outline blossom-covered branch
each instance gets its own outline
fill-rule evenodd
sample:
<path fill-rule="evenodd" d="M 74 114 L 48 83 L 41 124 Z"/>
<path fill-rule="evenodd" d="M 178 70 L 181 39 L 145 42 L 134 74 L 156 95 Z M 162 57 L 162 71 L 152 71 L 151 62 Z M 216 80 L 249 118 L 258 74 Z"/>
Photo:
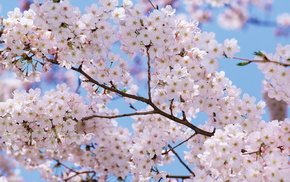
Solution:
<path fill-rule="evenodd" d="M 110 116 L 106 116 L 94 115 L 83 118 L 82 117 L 82 121 L 89 120 L 93 118 L 105 118 L 109 119 L 118 118 L 132 116 L 143 115 L 156 114 L 157 112 L 156 113 L 153 109 L 153 111 L 143 112 L 130 113 L 126 114 L 116 115 Z"/>
<path fill-rule="evenodd" d="M 150 11 L 144 11 L 142 5 L 135 5 L 129 0 L 125 0 L 119 4 L 117 0 L 102 0 L 85 9 L 85 14 L 65 0 L 55 0 L 32 4 L 29 10 L 22 12 L 18 8 L 8 13 L 8 18 L 1 20 L 1 68 L 15 73 L 22 82 L 43 82 L 43 74 L 54 74 L 54 67 L 61 67 L 63 72 L 71 71 L 79 77 L 80 81 L 76 79 L 82 93 L 76 93 L 70 89 L 65 79 L 52 88 L 40 88 L 15 91 L 10 98 L 0 103 L 0 147 L 19 162 L 24 167 L 41 171 L 42 177 L 49 181 L 80 181 L 85 179 L 106 181 L 111 176 L 119 180 L 131 179 L 136 181 L 163 180 L 167 181 L 174 177 L 190 181 L 233 181 L 284 181 L 288 180 L 289 162 L 289 135 L 290 121 L 286 118 L 266 122 L 262 119 L 265 103 L 245 94 L 226 77 L 224 71 L 218 71 L 218 60 L 223 57 L 245 60 L 240 66 L 255 62 L 265 75 L 264 88 L 269 97 L 290 104 L 289 75 L 290 46 L 277 45 L 276 53 L 256 52 L 254 59 L 246 59 L 235 56 L 240 50 L 237 39 L 232 38 L 226 39 L 221 43 L 216 40 L 214 32 L 203 32 L 198 26 L 198 21 L 187 21 L 175 15 L 177 11 L 170 6 L 154 8 Z M 205 1 L 213 7 L 229 4 L 219 19 L 225 27 L 241 28 L 248 19 L 244 7 L 228 1 Z M 147 65 L 143 79 L 147 84 L 146 91 L 140 91 L 140 81 L 130 72 L 132 60 L 137 56 Z M 171 175 L 164 171 L 159 171 L 159 166 L 172 164 L 175 158 L 187 169 L 188 175 Z M 52 166 L 56 158 L 57 166 L 63 166 L 70 173 L 54 174 Z M 131 127 L 119 126 L 119 120 L 124 117 L 132 117 L 133 123 Z M 135 112 L 126 112 L 115 98 L 119 98 Z M 185 143 L 184 159 L 175 149 Z M 202 112 L 208 118 L 202 123 L 198 117 Z M 66 164 L 78 166 L 78 170 Z M 171 143 L 178 144 L 171 148 Z"/>
<path fill-rule="evenodd" d="M 258 63 L 271 63 L 286 67 L 290 66 L 290 63 L 286 63 L 282 62 L 274 61 L 268 59 L 258 60 L 249 59 L 237 57 L 233 57 L 233 59 L 235 59 L 247 61 L 248 62 L 238 63 L 241 65 L 246 65 L 253 62 Z"/>
<path fill-rule="evenodd" d="M 80 68 L 71 68 L 74 70 L 80 73 L 86 77 L 89 81 L 107 90 L 109 90 L 118 94 L 122 96 L 123 97 L 125 97 L 137 100 L 145 103 L 149 105 L 153 108 L 155 112 L 167 118 L 184 125 L 187 126 L 192 129 L 198 134 L 204 135 L 207 136 L 211 136 L 214 134 L 214 130 L 213 132 L 208 132 L 197 127 L 188 122 L 187 120 L 181 119 L 165 112 L 160 109 L 150 100 L 143 97 L 138 96 L 134 95 L 128 94 L 117 89 L 113 87 L 109 87 L 105 85 L 103 85 L 99 83 L 95 80 L 93 79 L 79 67 Z"/>

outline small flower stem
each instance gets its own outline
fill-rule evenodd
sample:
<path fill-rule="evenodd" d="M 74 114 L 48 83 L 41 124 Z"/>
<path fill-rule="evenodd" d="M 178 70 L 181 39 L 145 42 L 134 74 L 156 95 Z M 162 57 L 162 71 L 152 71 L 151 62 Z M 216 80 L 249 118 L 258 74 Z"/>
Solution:
<path fill-rule="evenodd" d="M 189 140 L 197 134 L 195 133 L 188 138 L 175 146 L 171 148 L 163 153 L 162 154 L 162 155 L 166 155 L 167 154 L 174 149 L 180 146 Z"/>
<path fill-rule="evenodd" d="M 95 118 L 104 118 L 111 119 L 125 117 L 131 116 L 142 115 L 156 114 L 157 112 L 153 110 L 151 111 L 145 112 L 141 112 L 131 113 L 118 115 L 108 116 L 94 115 L 82 118 L 82 122 L 83 121 Z"/>
<path fill-rule="evenodd" d="M 153 8 L 153 9 L 157 9 L 153 4 L 151 1 L 152 0 L 148 0 L 148 1 L 151 5 Z"/>
<path fill-rule="evenodd" d="M 268 60 L 269 59 L 259 60 L 254 60 L 243 58 L 237 57 L 233 57 L 233 59 L 235 59 L 247 61 L 250 63 L 252 62 L 259 63 L 271 63 L 286 67 L 290 66 L 290 64 L 280 62 Z"/>
<path fill-rule="evenodd" d="M 195 176 L 194 172 L 192 171 L 191 170 L 188 165 L 187 165 L 183 162 L 181 158 L 178 154 L 179 153 L 175 152 L 175 151 L 169 144 L 168 146 L 178 159 L 183 166 L 194 176 Z"/>

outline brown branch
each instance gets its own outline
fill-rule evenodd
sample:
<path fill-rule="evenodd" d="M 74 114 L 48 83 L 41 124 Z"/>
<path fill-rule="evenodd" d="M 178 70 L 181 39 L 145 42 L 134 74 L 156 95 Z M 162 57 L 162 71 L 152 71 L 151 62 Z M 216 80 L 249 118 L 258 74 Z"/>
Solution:
<path fill-rule="evenodd" d="M 58 160 L 56 159 L 54 159 L 55 161 L 69 170 L 75 173 L 75 174 L 65 179 L 62 180 L 67 181 L 68 181 L 78 175 L 82 174 L 86 174 L 91 173 L 96 174 L 95 171 L 82 171 L 80 172 L 70 167 L 69 167 Z"/>
<path fill-rule="evenodd" d="M 81 66 L 78 68 L 72 67 L 71 69 L 76 71 L 80 73 L 88 79 L 88 81 L 101 87 L 106 90 L 108 90 L 114 92 L 123 97 L 125 97 L 140 101 L 145 103 L 148 104 L 151 102 L 147 99 L 146 98 L 135 95 L 129 94 L 125 92 L 119 90 L 114 87 L 110 87 L 103 84 L 101 84 L 90 76 L 85 72 L 82 70 Z"/>
<path fill-rule="evenodd" d="M 182 109 L 182 112 L 183 120 L 187 121 L 186 115 L 184 111 Z"/>
<path fill-rule="evenodd" d="M 76 176 L 81 175 L 79 174 L 84 174 L 91 173 L 95 174 L 95 172 L 93 171 L 82 171 L 84 172 L 79 172 L 65 179 L 62 180 L 66 182 L 68 181 L 75 177 Z"/>
<path fill-rule="evenodd" d="M 153 9 L 157 9 L 157 7 L 155 7 L 151 1 L 152 0 L 148 0 L 148 1 L 151 5 L 153 8 Z"/>
<path fill-rule="evenodd" d="M 86 77 L 87 81 L 99 86 L 100 87 L 106 90 L 112 91 L 113 92 L 123 97 L 130 98 L 147 104 L 151 106 L 156 113 L 157 114 L 159 114 L 171 120 L 188 127 L 194 130 L 196 134 L 199 134 L 210 137 L 214 135 L 215 131 L 214 129 L 212 132 L 210 132 L 203 130 L 192 124 L 186 120 L 176 117 L 165 112 L 156 106 L 152 101 L 152 100 L 139 96 L 126 93 L 126 92 L 121 91 L 116 88 L 107 86 L 103 84 L 101 84 L 96 80 L 94 79 L 85 72 L 83 70 L 81 64 L 78 68 L 72 67 L 71 69 L 81 74 L 85 77 Z M 59 63 L 55 60 L 50 59 L 46 58 L 46 60 L 54 64 L 58 64 Z"/>
<path fill-rule="evenodd" d="M 247 152 L 242 153 L 242 155 L 246 155 L 257 154 L 261 151 L 259 150 L 260 151 Z"/>
<path fill-rule="evenodd" d="M 83 121 L 95 118 L 104 118 L 111 119 L 125 117 L 139 115 L 143 115 L 156 114 L 157 112 L 153 110 L 152 111 L 144 112 L 140 112 L 132 113 L 117 115 L 108 116 L 94 115 L 82 118 L 82 122 Z"/>
<path fill-rule="evenodd" d="M 257 154 L 262 153 L 261 148 L 264 144 L 262 143 L 259 149 L 260 150 L 249 152 L 244 149 L 241 150 L 242 154 L 243 155 L 248 155 L 255 154 L 259 155 Z"/>
<path fill-rule="evenodd" d="M 173 103 L 174 99 L 173 98 L 170 102 L 170 107 L 169 107 L 171 115 L 173 116 Z"/>
<path fill-rule="evenodd" d="M 190 137 L 178 144 L 174 147 L 171 148 L 163 153 L 162 154 L 162 155 L 166 155 L 167 154 L 174 149 L 178 147 L 189 140 L 197 134 L 195 132 L 194 134 L 190 136 Z"/>
<path fill-rule="evenodd" d="M 71 171 L 75 172 L 76 173 L 80 173 L 74 169 L 69 167 L 58 160 L 56 159 L 54 159 L 56 162 L 63 166 Z"/>
<path fill-rule="evenodd" d="M 76 71 L 80 73 L 87 78 L 90 82 L 95 84 L 105 89 L 116 93 L 123 97 L 131 98 L 132 99 L 143 102 L 149 105 L 153 108 L 155 112 L 163 116 L 176 122 L 186 126 L 192 129 L 198 134 L 204 135 L 205 136 L 209 136 L 209 137 L 213 136 L 215 131 L 211 132 L 206 131 L 199 128 L 192 124 L 186 120 L 181 119 L 167 113 L 158 108 L 152 101 L 146 98 L 135 95 L 132 95 L 119 90 L 115 88 L 109 87 L 103 84 L 101 84 L 88 75 L 87 73 L 82 70 L 81 66 L 78 68 L 76 68 L 72 67 L 71 69 Z"/>
<path fill-rule="evenodd" d="M 149 104 L 157 113 L 161 115 L 178 123 L 186 126 L 194 130 L 196 134 L 199 134 L 210 137 L 214 135 L 215 131 L 215 129 L 213 132 L 209 132 L 201 129 L 192 124 L 186 120 L 181 119 L 167 113 L 158 108 L 157 106 L 150 101 Z"/>
<path fill-rule="evenodd" d="M 189 179 L 190 177 L 191 176 L 187 176 L 175 175 L 166 175 L 166 178 L 174 178 L 185 179 Z"/>
<path fill-rule="evenodd" d="M 170 149 L 176 156 L 182 165 L 194 176 L 195 176 L 194 172 L 192 171 L 191 170 L 188 165 L 185 164 L 182 160 L 178 153 L 176 152 L 175 151 L 170 145 L 169 143 L 168 146 Z"/>
<path fill-rule="evenodd" d="M 282 66 L 286 67 L 290 66 L 290 64 L 280 62 L 268 60 L 269 59 L 258 60 L 254 60 L 243 58 L 237 57 L 233 57 L 233 59 L 244 60 L 244 61 L 248 61 L 248 63 L 254 62 L 257 63 L 272 63 Z"/>

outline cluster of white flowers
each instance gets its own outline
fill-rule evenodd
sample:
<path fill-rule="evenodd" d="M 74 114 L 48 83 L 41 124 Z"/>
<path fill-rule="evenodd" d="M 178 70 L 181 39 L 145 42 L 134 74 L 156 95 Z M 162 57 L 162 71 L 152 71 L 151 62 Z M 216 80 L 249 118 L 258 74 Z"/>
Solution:
<path fill-rule="evenodd" d="M 279 43 L 276 48 L 276 52 L 274 55 L 272 54 L 261 53 L 264 55 L 258 56 L 256 58 L 257 60 L 268 61 L 263 63 L 258 63 L 258 67 L 265 75 L 265 79 L 263 82 L 265 91 L 268 92 L 268 96 L 275 99 L 279 101 L 281 100 L 285 101 L 289 106 L 290 102 L 290 94 L 289 85 L 286 83 L 290 83 L 290 69 L 285 66 L 280 65 L 279 63 L 283 63 L 288 64 L 290 63 L 289 58 L 290 60 L 290 47 L 289 45 L 283 46 Z"/>
<path fill-rule="evenodd" d="M 211 174 L 213 178 L 216 178 L 221 181 L 234 180 L 241 181 L 245 180 L 250 181 L 258 181 L 262 179 L 265 181 L 287 181 L 288 175 L 290 168 L 288 163 L 289 153 L 289 132 L 290 124 L 289 119 L 285 119 L 283 122 L 273 121 L 269 123 L 260 122 L 254 131 L 248 132 L 239 124 L 228 125 L 222 130 L 217 131 L 214 136 L 204 142 L 202 153 L 197 155 L 200 160 L 200 164 L 204 170 Z"/>
<path fill-rule="evenodd" d="M 40 170 L 44 178 L 56 181 L 74 176 L 73 169 L 61 176 L 52 176 L 51 161 L 46 160 L 69 161 L 81 167 L 81 171 L 90 170 L 100 179 L 105 179 L 108 174 L 124 179 L 129 173 L 137 181 L 147 181 L 151 178 L 157 180 L 167 177 L 168 173 L 158 170 L 156 166 L 171 163 L 173 159 L 168 144 L 184 140 L 195 134 L 188 142 L 189 151 L 185 153 L 185 160 L 197 167 L 189 180 L 201 179 L 226 181 L 234 179 L 253 180 L 283 180 L 289 169 L 288 159 L 289 153 L 289 119 L 282 122 L 274 121 L 267 124 L 261 119 L 265 104 L 246 94 L 241 98 L 241 90 L 235 87 L 223 72 L 217 72 L 218 64 L 217 59 L 223 56 L 232 58 L 240 49 L 235 39 L 226 39 L 223 44 L 216 41 L 214 33 L 202 32 L 197 28 L 198 22 L 188 22 L 175 16 L 175 10 L 168 6 L 159 10 L 155 9 L 145 16 L 141 5 L 135 5 L 129 0 L 124 0 L 120 6 L 117 0 L 100 0 L 101 7 L 95 4 L 86 9 L 87 13 L 82 15 L 79 9 L 72 6 L 67 0 L 61 1 L 46 1 L 42 4 L 35 3 L 29 11 L 21 12 L 16 8 L 3 23 L 4 30 L 1 37 L 6 44 L 1 52 L 2 58 L 1 65 L 17 73 L 20 78 L 40 81 L 40 71 L 49 72 L 49 67 L 54 64 L 79 72 L 82 85 L 88 93 L 88 104 L 76 93 L 71 93 L 65 84 L 58 85 L 56 90 L 47 91 L 41 98 L 40 88 L 28 92 L 20 91 L 14 92 L 14 98 L 0 103 L 1 146 L 27 168 Z M 275 63 L 264 63 L 259 66 L 265 74 L 268 81 L 265 87 L 270 96 L 278 100 L 284 100 L 289 104 L 289 90 L 286 83 L 290 82 L 288 69 Z M 130 57 L 141 54 L 147 59 L 147 97 L 138 94 L 138 86 L 134 84 L 134 77 L 130 74 L 129 61 L 111 51 L 112 45 L 120 39 L 120 49 Z M 122 96 L 130 105 L 136 100 L 147 104 L 145 109 L 139 110 L 129 105 L 138 112 L 118 116 L 119 110 L 111 110 L 106 106 L 117 96 Z M 265 59 L 287 62 L 289 58 L 289 46 L 283 47 L 279 45 L 275 56 L 264 54 Z M 126 129 L 118 126 L 115 118 L 129 116 L 135 120 L 133 127 L 133 135 Z M 202 126 L 195 126 L 194 119 L 199 112 L 205 112 L 210 119 Z M 226 1 L 208 1 L 214 6 L 221 6 L 230 2 Z M 81 179 L 83 173 L 79 172 L 73 180 Z M 240 27 L 244 23 L 238 22 L 234 27 Z M 238 11 L 230 9 L 242 17 Z"/>
<path fill-rule="evenodd" d="M 267 10 L 272 4 L 271 0 L 264 1 L 256 0 L 186 0 L 182 1 L 178 0 L 173 0 L 169 2 L 176 7 L 186 5 L 186 10 L 192 18 L 199 21 L 199 22 L 204 23 L 209 22 L 216 17 L 217 17 L 218 22 L 222 28 L 229 29 L 240 29 L 244 27 L 249 22 L 250 18 L 250 14 L 249 7 L 254 8 L 252 7 L 258 8 L 261 10 Z M 209 8 L 221 8 L 217 15 Z M 156 3 L 164 5 L 164 1 L 157 0 Z"/>
<path fill-rule="evenodd" d="M 259 11 L 263 11 L 267 13 L 272 13 L 273 4 L 273 0 L 215 0 L 158 0 L 154 0 L 153 3 L 160 6 L 172 5 L 173 7 L 178 8 L 185 7 L 186 17 L 197 20 L 201 23 L 206 23 L 210 22 L 216 18 L 219 24 L 222 28 L 227 29 L 233 30 L 240 29 L 246 26 L 250 23 L 259 25 L 263 24 L 272 25 L 276 28 L 277 35 L 288 34 L 290 23 L 290 17 L 289 13 L 283 13 L 278 15 L 275 20 L 272 21 L 268 19 L 256 19 L 251 10 L 249 9 L 258 9 Z M 146 0 L 143 0 L 143 7 L 147 11 L 153 8 Z M 214 10 L 217 8 L 221 9 L 217 11 Z M 286 31 L 284 30 L 286 27 Z"/>
<path fill-rule="evenodd" d="M 28 93 L 20 91 L 14 93 L 14 98 L 1 103 L 0 107 L 1 115 L 1 147 L 7 152 L 14 155 L 21 164 L 29 166 L 32 169 L 40 169 L 45 167 L 41 164 L 50 159 L 70 161 L 82 167 L 88 167 L 101 171 L 109 170 L 111 174 L 124 177 L 129 173 L 128 165 L 130 154 L 128 151 L 130 143 L 130 134 L 128 130 L 117 126 L 116 121 L 105 119 L 99 119 L 89 118 L 85 120 L 80 120 L 92 114 L 98 109 L 98 114 L 108 115 L 111 114 L 109 110 L 96 105 L 93 110 L 87 105 L 85 105 L 83 99 L 78 94 L 68 92 L 68 87 L 63 84 L 57 86 L 57 91 L 53 90 L 46 92 L 40 99 L 40 89 L 33 90 L 31 89 Z M 87 146 L 91 146 L 95 149 L 87 151 L 78 148 L 83 145 Z M 51 174 L 48 178 L 53 178 Z"/>

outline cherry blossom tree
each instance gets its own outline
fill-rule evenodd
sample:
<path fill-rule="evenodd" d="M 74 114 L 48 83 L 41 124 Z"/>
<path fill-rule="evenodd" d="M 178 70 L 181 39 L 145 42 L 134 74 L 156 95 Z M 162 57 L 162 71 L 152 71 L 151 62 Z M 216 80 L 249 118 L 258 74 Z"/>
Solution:
<path fill-rule="evenodd" d="M 4 75 L 15 73 L 19 82 L 7 82 L 0 102 L 1 150 L 28 170 L 38 170 L 46 181 L 108 181 L 112 176 L 114 180 L 149 181 L 282 181 L 287 181 L 290 170 L 289 162 L 290 148 L 290 121 L 285 113 L 290 102 L 290 70 L 290 46 L 278 44 L 274 54 L 256 50 L 254 58 L 242 58 L 234 55 L 241 50 L 237 40 L 232 38 L 217 42 L 215 33 L 202 31 L 198 26 L 208 16 L 202 8 L 200 18 L 193 16 L 195 20 L 188 21 L 176 15 L 176 10 L 170 6 L 163 6 L 147 0 L 147 6 L 133 3 L 129 0 L 101 0 L 85 9 L 86 14 L 66 0 L 46 0 L 40 3 L 36 1 L 25 11 L 16 8 L 8 13 L 8 18 L 1 19 L 1 67 Z M 256 63 L 266 78 L 263 82 L 265 93 L 265 102 L 245 94 L 228 79 L 223 71 L 218 71 L 218 59 L 223 58 L 239 60 L 238 66 L 243 66 Z M 226 6 L 226 10 L 218 18 L 224 27 L 241 28 L 245 23 L 260 22 L 247 16 L 247 5 L 251 4 L 261 5 L 260 1 L 198 1 L 184 1 L 193 4 L 193 8 L 206 5 L 213 7 Z M 177 159 L 187 171 L 188 175 L 176 175 L 160 170 L 160 166 L 172 164 Z M 283 14 L 276 20 L 279 26 L 289 27 L 289 15 Z M 209 119 L 201 125 L 195 123 L 198 113 L 205 113 Z M 267 122 L 262 119 L 266 103 L 271 109 L 271 119 Z M 14 173 L 7 173 L 0 178 L 8 180 L 20 181 Z M 135 58 L 145 66 L 136 72 L 142 71 L 142 75 L 136 75 Z M 125 127 L 120 121 L 133 121 L 132 127 Z M 185 147 L 183 158 L 176 150 L 181 146 Z M 127 112 L 122 112 L 123 104 L 131 109 Z M 261 6 L 267 10 L 270 1 Z M 18 85 L 25 89 L 15 89 L 11 98 L 11 93 Z M 139 85 L 143 81 L 145 89 Z M 122 106 L 114 103 L 123 102 Z"/>

